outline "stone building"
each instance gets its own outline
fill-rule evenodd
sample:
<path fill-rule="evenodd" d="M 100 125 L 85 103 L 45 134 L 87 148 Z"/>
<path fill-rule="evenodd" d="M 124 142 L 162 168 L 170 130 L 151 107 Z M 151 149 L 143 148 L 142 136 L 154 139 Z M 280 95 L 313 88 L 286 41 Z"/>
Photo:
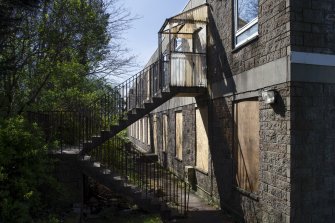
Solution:
<path fill-rule="evenodd" d="M 182 13 L 168 19 L 160 31 L 160 45 L 147 66 L 162 57 L 166 62 L 173 63 L 172 52 L 184 54 L 169 68 L 182 72 L 189 72 L 187 66 L 191 66 L 191 75 L 197 75 L 205 71 L 206 78 L 197 82 L 206 86 L 206 93 L 197 95 L 181 95 L 174 97 L 128 128 L 128 133 L 134 146 L 141 150 L 156 153 L 163 165 L 189 180 L 193 185 L 193 190 L 205 199 L 213 200 L 224 210 L 247 222 L 333 222 L 335 218 L 335 22 L 335 1 L 330 0 L 190 0 Z M 188 58 L 188 54 L 193 54 L 192 59 Z M 164 54 L 168 49 L 171 54 Z M 205 16 L 202 10 L 206 10 Z"/>

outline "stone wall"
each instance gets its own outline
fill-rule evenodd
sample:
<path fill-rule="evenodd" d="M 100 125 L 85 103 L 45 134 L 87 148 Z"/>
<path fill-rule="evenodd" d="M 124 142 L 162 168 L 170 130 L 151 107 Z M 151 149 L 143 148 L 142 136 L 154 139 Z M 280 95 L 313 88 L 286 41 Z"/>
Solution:
<path fill-rule="evenodd" d="M 234 213 L 239 218 L 247 222 L 287 222 L 290 217 L 290 194 L 291 190 L 290 183 L 290 111 L 289 107 L 290 103 L 289 84 L 282 84 L 277 86 L 272 86 L 269 88 L 277 91 L 279 96 L 276 104 L 272 106 L 266 104 L 258 97 L 260 104 L 260 151 L 259 188 L 257 192 L 251 194 L 236 187 L 235 176 L 233 151 L 234 137 L 233 97 L 220 98 L 213 100 L 211 114 L 212 120 L 210 121 L 211 127 L 211 152 L 213 159 L 214 172 L 216 185 L 222 208 Z M 259 91 L 257 96 L 261 95 L 261 91 Z"/>
<path fill-rule="evenodd" d="M 210 84 L 210 90 L 214 83 L 217 89 L 219 82 L 222 89 L 232 89 L 231 94 L 223 95 L 214 95 L 210 110 L 210 139 L 213 162 L 216 190 L 219 196 L 222 208 L 227 210 L 246 222 L 287 222 L 290 218 L 290 138 L 289 126 L 290 120 L 289 98 L 290 88 L 288 84 L 281 84 L 273 86 L 266 86 L 251 92 L 236 92 L 237 87 L 233 81 L 225 81 L 231 77 L 251 69 L 288 56 L 290 52 L 290 1 L 282 0 L 260 0 L 258 21 L 259 27 L 259 37 L 236 49 L 233 42 L 234 38 L 233 17 L 233 0 L 225 0 L 219 1 L 209 0 L 210 7 L 209 22 L 208 67 L 208 80 Z M 234 123 L 233 104 L 236 98 L 242 99 L 246 97 L 259 97 L 260 105 L 260 161 L 259 178 L 260 184 L 258 192 L 251 194 L 245 192 L 236 187 L 233 152 Z M 261 91 L 268 88 L 278 90 L 280 98 L 277 104 L 273 107 L 264 104 L 260 97 Z M 266 79 L 267 72 L 259 70 L 262 79 Z M 278 72 L 284 73 L 286 69 Z"/>
<path fill-rule="evenodd" d="M 270 87 L 270 89 L 275 89 L 278 93 L 275 105 L 269 105 L 262 102 L 260 112 L 260 192 L 259 190 L 260 204 L 262 207 L 262 222 L 288 222 L 290 217 L 290 211 L 291 177 L 290 172 L 291 168 L 290 145 L 291 141 L 290 126 L 291 115 L 290 104 L 290 88 L 289 84 L 284 84 L 274 87 Z"/>
<path fill-rule="evenodd" d="M 194 111 L 194 104 L 190 104 L 192 105 L 188 105 L 171 109 L 156 113 L 157 117 L 157 142 L 158 148 L 156 148 L 157 154 L 162 161 L 166 158 L 168 159 L 163 162 L 167 162 L 167 168 L 174 170 L 174 171 L 181 176 L 184 176 L 184 167 L 188 165 L 194 165 L 194 156 L 195 134 L 194 127 L 195 123 L 193 119 L 195 114 Z M 176 157 L 176 133 L 175 124 L 176 126 L 175 114 L 177 111 L 181 111 L 183 116 L 183 149 L 182 160 L 178 160 Z M 163 114 L 167 115 L 168 123 L 168 128 L 167 126 L 168 134 L 167 145 L 165 153 L 162 150 L 163 137 L 162 130 L 163 127 L 162 122 L 163 118 Z"/>
<path fill-rule="evenodd" d="M 292 51 L 313 52 L 319 53 L 334 54 L 335 52 L 335 2 L 331 0 L 291 0 L 291 5 L 290 9 L 291 13 L 291 31 L 292 29 L 291 37 Z"/>
<path fill-rule="evenodd" d="M 156 132 L 157 133 L 151 132 L 151 151 L 156 151 L 157 154 L 161 163 L 182 177 L 185 177 L 185 166 L 195 166 L 196 146 L 196 128 L 195 115 L 196 103 L 185 105 L 164 110 L 162 109 L 156 111 L 150 114 L 150 120 L 151 130 L 154 130 L 154 116 L 156 116 L 157 127 Z M 206 199 L 215 200 L 219 198 L 216 187 L 214 182 L 213 169 L 211 166 L 211 156 L 209 153 L 209 169 L 206 173 L 200 170 L 195 169 L 197 187 L 193 188 L 200 195 Z M 176 150 L 175 113 L 178 111 L 182 111 L 183 117 L 183 149 L 182 160 L 178 160 L 176 157 Z M 168 135 L 166 152 L 162 151 L 163 137 L 163 115 L 167 115 L 168 121 L 168 125 L 167 129 Z M 129 137 L 133 144 L 133 145 L 142 150 L 145 150 L 149 146 L 133 137 Z M 157 148 L 153 148 L 154 144 L 154 138 L 153 134 L 157 134 Z M 202 100 L 198 102 L 203 106 L 207 104 L 207 101 Z"/>
<path fill-rule="evenodd" d="M 218 199 L 222 208 L 237 216 L 243 222 L 331 222 L 335 217 L 335 167 L 333 159 L 335 155 L 335 84 L 288 82 L 299 73 L 290 62 L 290 51 L 310 52 L 335 54 L 335 0 L 259 0 L 259 37 L 236 49 L 233 42 L 233 0 L 209 0 L 209 14 L 207 60 L 209 91 L 210 98 L 204 98 L 202 102 L 208 105 L 209 123 L 210 164 L 208 173 L 196 172 L 197 183 L 204 191 Z M 236 188 L 233 151 L 234 145 L 234 115 L 233 106 L 235 101 L 252 97 L 257 97 L 260 103 L 260 148 L 259 189 L 254 194 Z M 185 165 L 195 166 L 195 104 L 173 107 L 167 104 L 155 111 L 157 115 L 158 154 L 161 160 L 166 158 L 167 167 L 183 175 Z M 175 159 L 175 114 L 176 110 L 182 110 L 184 119 L 183 131 L 183 161 Z M 164 112 L 169 116 L 169 132 L 167 153 L 161 152 L 162 138 L 162 116 Z M 266 89 L 277 90 L 278 96 L 276 105 L 266 105 L 261 98 L 261 92 Z M 243 83 L 235 83 L 234 80 L 241 74 L 250 76 L 242 80 L 266 83 L 249 90 L 238 90 Z M 269 85 L 266 80 L 271 79 L 270 72 L 285 78 Z M 312 70 L 305 64 L 298 64 L 304 67 L 300 75 L 305 78 L 307 72 Z M 214 87 L 222 89 L 229 89 L 228 93 L 214 94 Z M 324 80 L 331 81 L 329 74 L 334 72 L 323 72 Z M 314 74 L 319 77 L 322 69 L 317 66 L 320 71 Z"/>
<path fill-rule="evenodd" d="M 292 135 L 291 156 L 292 161 L 291 168 L 291 174 L 292 192 L 291 197 L 292 213 L 291 222 L 333 222 L 335 210 L 335 167 L 334 163 L 335 151 L 335 84 L 305 83 L 292 83 L 291 90 L 292 97 L 291 100 L 291 114 L 292 118 L 291 129 Z"/>

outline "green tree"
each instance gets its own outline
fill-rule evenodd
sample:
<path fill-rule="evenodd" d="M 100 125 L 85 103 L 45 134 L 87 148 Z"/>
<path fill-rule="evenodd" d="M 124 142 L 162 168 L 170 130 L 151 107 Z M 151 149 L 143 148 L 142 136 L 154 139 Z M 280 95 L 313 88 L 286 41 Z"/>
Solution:
<path fill-rule="evenodd" d="M 106 92 L 111 90 L 112 86 L 106 82 L 106 77 L 110 75 L 122 75 L 132 64 L 132 57 L 125 56 L 127 50 L 123 48 L 120 41 L 122 32 L 129 27 L 129 23 L 133 19 L 127 11 L 114 0 L 60 0 L 48 1 L 0 0 L 0 18 L 5 18 L 0 29 L 3 34 L 0 39 L 0 209 L 0 222 L 34 222 L 47 219 L 55 206 L 49 202 L 57 200 L 53 195 L 59 195 L 54 192 L 52 185 L 57 185 L 49 172 L 50 161 L 47 156 L 46 146 L 43 142 L 42 135 L 38 130 L 37 126 L 28 124 L 23 118 L 17 115 L 27 110 L 72 110 L 90 104 Z"/>
<path fill-rule="evenodd" d="M 9 36 L 6 40 L 3 49 L 0 53 L 1 82 L 0 87 L 0 110 L 5 110 L 6 115 L 16 114 L 32 107 L 47 109 L 70 109 L 86 103 L 92 99 L 97 97 L 109 87 L 105 79 L 106 75 L 119 75 L 124 73 L 125 69 L 132 65 L 132 57 L 125 57 L 126 50 L 122 46 L 119 41 L 121 33 L 129 27 L 129 22 L 133 19 L 128 12 L 118 5 L 116 0 L 109 1 L 99 0 L 57 0 L 53 1 L 44 1 L 38 11 L 17 10 L 17 16 L 25 19 L 20 21 L 20 25 L 13 35 Z"/>
<path fill-rule="evenodd" d="M 52 168 L 47 153 L 47 148 L 43 141 L 42 135 L 36 125 L 29 124 L 21 117 L 11 118 L 1 124 L 0 133 L 0 222 L 32 222 L 38 219 L 48 219 L 48 213 L 52 213 L 54 201 L 58 199 L 54 198 L 61 195 L 58 192 L 56 180 L 52 176 Z"/>

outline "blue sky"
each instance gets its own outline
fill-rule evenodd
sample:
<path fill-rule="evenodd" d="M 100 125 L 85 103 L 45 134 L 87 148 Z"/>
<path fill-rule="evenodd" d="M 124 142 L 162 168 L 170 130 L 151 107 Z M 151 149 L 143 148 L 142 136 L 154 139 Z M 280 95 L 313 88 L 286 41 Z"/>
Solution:
<path fill-rule="evenodd" d="M 141 17 L 133 23 L 131 29 L 126 32 L 124 36 L 126 45 L 132 52 L 132 54 L 136 55 L 138 64 L 142 67 L 144 66 L 157 47 L 158 45 L 158 32 L 161 27 L 166 19 L 175 15 L 182 11 L 188 1 L 189 0 L 120 0 L 120 3 L 124 4 L 125 8 L 129 9 L 132 14 Z"/>

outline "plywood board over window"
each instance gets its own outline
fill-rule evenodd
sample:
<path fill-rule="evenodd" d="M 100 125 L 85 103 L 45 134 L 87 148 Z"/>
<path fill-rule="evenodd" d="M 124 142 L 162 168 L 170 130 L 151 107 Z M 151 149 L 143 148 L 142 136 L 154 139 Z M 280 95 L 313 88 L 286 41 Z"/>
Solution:
<path fill-rule="evenodd" d="M 181 111 L 177 112 L 175 114 L 176 130 L 175 128 L 176 137 L 175 141 L 176 145 L 175 150 L 176 148 L 176 158 L 180 160 L 182 160 L 182 156 L 183 142 L 183 116 Z"/>
<path fill-rule="evenodd" d="M 167 150 L 168 142 L 168 118 L 167 114 L 163 114 L 162 123 L 163 136 L 162 143 L 162 151 L 166 151 Z"/>
<path fill-rule="evenodd" d="M 156 113 L 153 117 L 153 144 L 154 148 L 153 148 L 155 153 L 157 153 L 157 129 L 158 131 L 157 126 L 157 116 Z"/>
<path fill-rule="evenodd" d="M 208 172 L 208 155 L 209 151 L 208 132 L 208 112 L 207 108 L 197 108 L 196 111 L 196 165 L 197 169 L 202 170 L 200 171 Z"/>
<path fill-rule="evenodd" d="M 259 118 L 259 103 L 257 99 L 253 100 L 247 100 L 238 102 L 234 104 L 235 135 L 234 148 L 234 155 L 236 175 L 236 182 L 238 187 L 245 190 L 252 192 L 256 192 L 258 190 L 259 180 L 259 131 L 260 127 Z"/>
<path fill-rule="evenodd" d="M 147 117 L 147 144 L 150 145 L 151 145 L 151 141 L 150 126 L 150 117 Z"/>
<path fill-rule="evenodd" d="M 146 143 L 147 136 L 146 133 L 147 133 L 146 128 L 147 121 L 145 120 L 148 118 L 144 117 L 142 120 L 142 129 L 143 135 L 142 142 L 145 143 Z"/>
<path fill-rule="evenodd" d="M 137 121 L 136 124 L 136 137 L 139 141 L 140 136 L 139 127 L 139 122 L 141 121 Z"/>
<path fill-rule="evenodd" d="M 140 125 L 139 129 L 140 133 L 140 141 L 143 142 L 144 135 L 143 128 L 143 120 L 144 122 L 143 118 L 141 119 L 140 120 Z"/>
<path fill-rule="evenodd" d="M 143 119 L 140 119 L 139 122 L 139 132 L 140 136 L 139 134 L 139 140 L 142 141 L 143 141 Z"/>
<path fill-rule="evenodd" d="M 135 135 L 136 140 L 138 137 L 138 127 L 137 129 L 138 125 L 138 121 L 134 123 Z"/>

